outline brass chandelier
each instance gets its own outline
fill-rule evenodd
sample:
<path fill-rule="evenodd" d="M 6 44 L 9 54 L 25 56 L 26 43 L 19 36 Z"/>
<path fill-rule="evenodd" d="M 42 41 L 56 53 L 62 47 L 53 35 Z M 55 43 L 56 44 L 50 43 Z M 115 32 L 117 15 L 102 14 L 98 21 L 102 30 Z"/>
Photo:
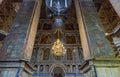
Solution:
<path fill-rule="evenodd" d="M 57 33 L 58 37 L 54 43 L 52 47 L 53 55 L 55 57 L 58 59 L 60 58 L 65 54 L 66 50 L 63 44 L 60 39 L 60 31 L 59 30 L 57 31 L 58 35 Z"/>

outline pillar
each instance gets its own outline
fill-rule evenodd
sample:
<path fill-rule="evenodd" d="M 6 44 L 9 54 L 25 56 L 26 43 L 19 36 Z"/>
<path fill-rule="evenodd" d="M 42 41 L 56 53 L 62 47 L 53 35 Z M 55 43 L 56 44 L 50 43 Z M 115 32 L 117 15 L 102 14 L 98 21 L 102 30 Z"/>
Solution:
<path fill-rule="evenodd" d="M 86 30 L 83 22 L 84 22 L 82 18 L 82 16 L 80 8 L 78 1 L 79 0 L 75 0 L 75 4 L 76 12 L 78 23 L 80 35 L 81 41 L 83 52 L 84 59 L 89 59 L 91 56 L 90 51 L 89 42 L 87 36 Z"/>
<path fill-rule="evenodd" d="M 120 59 L 114 57 L 114 54 L 110 44 L 106 38 L 105 39 L 105 34 L 103 33 L 105 33 L 99 18 L 97 14 L 97 12 L 95 8 L 94 4 L 92 0 L 75 0 L 76 11 L 77 17 L 80 33 L 82 45 L 84 57 L 85 59 L 91 57 L 93 58 L 89 60 L 87 60 L 83 63 L 81 67 L 81 71 L 83 72 L 85 77 L 119 77 L 120 73 L 119 74 L 120 66 L 120 62 L 119 64 Z M 85 48 L 87 49 L 84 49 Z"/>
<path fill-rule="evenodd" d="M 9 34 L 6 39 L 5 43 L 1 51 L 0 52 L 0 58 L 3 59 L 19 59 L 30 60 L 31 58 L 33 46 L 34 42 L 37 29 L 37 25 L 39 21 L 40 8 L 39 8 L 40 6 L 38 2 L 40 1 L 36 0 L 23 0 L 22 4 L 15 19 Z"/>
<path fill-rule="evenodd" d="M 40 14 L 40 10 L 42 2 L 42 0 L 23 0 L 23 1 L 16 17 L 12 26 L 9 34 L 6 39 L 5 43 L 1 51 L 0 52 L 0 77 L 31 77 L 34 72 L 35 69 L 32 66 L 29 62 L 30 62 L 32 54 L 34 42 L 37 30 L 37 26 L 39 21 Z"/>
<path fill-rule="evenodd" d="M 105 36 L 104 32 L 105 33 L 99 18 L 97 14 L 97 12 L 95 8 L 94 4 L 92 0 L 81 0 L 77 1 L 79 2 L 75 1 L 77 5 L 76 6 L 76 10 L 78 22 L 80 29 L 81 42 L 83 41 L 82 47 L 83 46 L 84 57 L 87 58 L 85 57 L 90 55 L 92 57 L 113 57 L 114 55 L 111 47 L 108 41 L 105 37 Z M 86 51 L 84 50 L 87 49 Z M 86 47 L 85 45 L 86 43 Z"/>

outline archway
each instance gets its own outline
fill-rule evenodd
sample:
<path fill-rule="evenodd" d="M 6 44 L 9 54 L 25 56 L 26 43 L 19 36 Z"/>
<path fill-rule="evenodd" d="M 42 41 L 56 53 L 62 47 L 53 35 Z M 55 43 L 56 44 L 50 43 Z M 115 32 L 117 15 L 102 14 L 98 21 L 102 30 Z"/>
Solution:
<path fill-rule="evenodd" d="M 64 77 L 64 72 L 62 68 L 60 67 L 55 67 L 53 70 L 53 77 Z"/>

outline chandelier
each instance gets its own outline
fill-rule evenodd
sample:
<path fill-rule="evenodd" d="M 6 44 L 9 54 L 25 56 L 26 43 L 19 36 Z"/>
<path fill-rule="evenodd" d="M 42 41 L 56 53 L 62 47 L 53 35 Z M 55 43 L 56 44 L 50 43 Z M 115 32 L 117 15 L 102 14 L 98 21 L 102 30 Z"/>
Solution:
<path fill-rule="evenodd" d="M 62 12 L 66 11 L 69 7 L 70 7 L 71 3 L 72 0 L 46 0 L 46 5 L 51 11 L 56 12 L 59 14 Z"/>
<path fill-rule="evenodd" d="M 60 40 L 60 36 L 59 38 L 60 34 L 59 31 L 60 33 L 59 29 L 56 33 L 59 33 L 57 34 L 58 36 L 58 37 L 54 43 L 52 47 L 53 55 L 55 58 L 59 59 L 65 54 L 66 50 L 63 44 Z"/>
<path fill-rule="evenodd" d="M 61 39 L 57 39 L 56 42 L 54 42 L 52 49 L 53 50 L 53 54 L 54 56 L 59 58 L 60 57 L 61 57 L 65 54 L 66 50 L 64 46 L 63 47 L 63 43 L 59 40 Z"/>

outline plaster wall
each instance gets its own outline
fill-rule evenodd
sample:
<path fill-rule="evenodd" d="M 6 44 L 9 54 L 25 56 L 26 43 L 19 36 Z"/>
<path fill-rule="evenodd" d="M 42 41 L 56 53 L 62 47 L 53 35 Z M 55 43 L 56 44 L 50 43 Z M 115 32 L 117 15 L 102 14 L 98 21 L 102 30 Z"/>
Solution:
<path fill-rule="evenodd" d="M 120 67 L 97 67 L 97 73 L 98 77 L 120 77 Z"/>

